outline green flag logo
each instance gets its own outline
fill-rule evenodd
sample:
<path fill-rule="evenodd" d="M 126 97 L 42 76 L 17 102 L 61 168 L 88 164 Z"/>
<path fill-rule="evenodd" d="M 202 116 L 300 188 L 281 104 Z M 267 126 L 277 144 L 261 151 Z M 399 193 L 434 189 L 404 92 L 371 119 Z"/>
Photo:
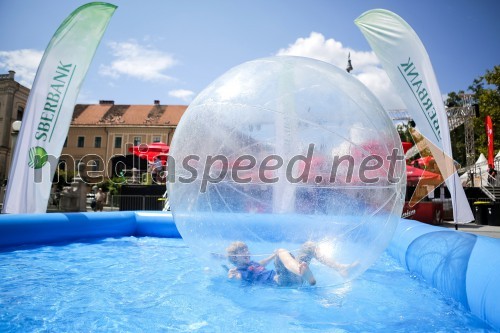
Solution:
<path fill-rule="evenodd" d="M 41 147 L 38 146 L 30 148 L 29 153 L 29 159 L 28 163 L 29 167 L 36 169 L 40 169 L 41 168 L 47 163 L 48 159 L 48 155 L 45 149 Z"/>

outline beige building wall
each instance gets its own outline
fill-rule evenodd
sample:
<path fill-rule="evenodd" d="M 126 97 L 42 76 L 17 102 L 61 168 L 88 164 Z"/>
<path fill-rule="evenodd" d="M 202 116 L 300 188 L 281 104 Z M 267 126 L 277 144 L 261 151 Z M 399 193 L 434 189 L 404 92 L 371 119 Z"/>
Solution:
<path fill-rule="evenodd" d="M 81 161 L 85 164 L 87 173 L 91 176 L 96 175 L 107 176 L 112 174 L 112 158 L 120 155 L 124 156 L 131 155 L 128 149 L 136 143 L 143 143 L 162 142 L 170 145 L 176 127 L 187 106 L 183 105 L 162 105 L 157 101 L 150 105 L 115 105 L 113 101 L 100 101 L 100 104 L 82 105 L 76 105 L 67 138 L 59 161 L 59 165 L 65 164 L 64 169 L 77 171 L 77 163 Z M 0 74 L 0 185 L 8 176 L 14 140 L 11 131 L 11 126 L 14 121 L 22 119 L 28 98 L 30 90 L 15 81 L 15 72 L 9 70 L 9 74 Z"/>
<path fill-rule="evenodd" d="M 68 134 L 68 138 L 59 162 L 66 161 L 66 170 L 76 170 L 77 163 L 81 162 L 85 164 L 87 173 L 92 176 L 97 176 L 101 175 L 110 176 L 112 173 L 112 159 L 120 155 L 124 156 L 131 155 L 129 148 L 134 146 L 135 143 L 144 144 L 156 142 L 162 142 L 170 145 L 175 128 L 174 126 L 124 126 L 115 125 L 111 126 L 71 126 Z M 83 139 L 83 147 L 79 147 L 79 143 L 81 144 Z M 92 172 L 93 169 L 98 169 L 98 172 Z M 100 142 L 100 147 L 95 146 Z M 95 161 L 98 160 L 97 167 Z"/>
<path fill-rule="evenodd" d="M 15 81 L 15 72 L 9 70 L 9 74 L 0 74 L 0 184 L 8 177 L 10 166 L 13 145 L 15 140 L 15 137 L 11 130 L 12 123 L 17 120 L 21 120 L 25 109 L 29 93 L 29 89 Z"/>
<path fill-rule="evenodd" d="M 116 163 L 116 159 L 125 159 L 129 162 L 126 171 L 132 171 L 130 164 L 132 154 L 129 149 L 135 145 L 146 144 L 160 142 L 170 145 L 176 127 L 187 106 L 177 105 L 160 105 L 158 100 L 152 105 L 115 105 L 113 101 L 100 101 L 100 104 L 88 105 L 76 105 L 66 144 L 63 149 L 59 164 L 66 170 L 76 171 L 79 161 L 85 165 L 85 173 L 81 177 L 93 183 L 98 183 L 107 178 L 111 178 L 118 173 L 113 171 L 113 167 Z M 136 164 L 137 168 L 143 169 L 147 162 L 143 161 L 142 165 Z"/>

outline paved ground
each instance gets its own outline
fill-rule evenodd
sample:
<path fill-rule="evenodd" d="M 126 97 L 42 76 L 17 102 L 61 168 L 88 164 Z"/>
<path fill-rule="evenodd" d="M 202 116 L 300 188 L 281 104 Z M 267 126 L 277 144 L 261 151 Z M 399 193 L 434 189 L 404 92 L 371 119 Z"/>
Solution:
<path fill-rule="evenodd" d="M 458 224 L 458 232 L 466 232 L 479 235 L 486 236 L 494 238 L 500 238 L 500 226 L 479 225 L 473 222 L 466 224 Z M 455 224 L 452 222 L 445 221 L 441 226 L 446 228 L 450 228 L 455 229 Z"/>
<path fill-rule="evenodd" d="M 52 213 L 63 212 L 57 207 L 53 206 L 49 206 L 47 210 L 48 213 Z M 118 211 L 119 209 L 118 207 L 114 207 L 104 206 L 103 212 L 104 211 L 106 212 L 111 211 Z M 86 211 L 89 212 L 93 212 L 93 209 L 88 205 L 86 206 Z"/>
<path fill-rule="evenodd" d="M 118 207 L 114 207 L 104 206 L 103 208 L 103 212 L 112 211 L 119 211 L 119 208 Z M 93 209 L 89 206 L 91 205 L 87 205 L 87 212 L 93 212 Z"/>

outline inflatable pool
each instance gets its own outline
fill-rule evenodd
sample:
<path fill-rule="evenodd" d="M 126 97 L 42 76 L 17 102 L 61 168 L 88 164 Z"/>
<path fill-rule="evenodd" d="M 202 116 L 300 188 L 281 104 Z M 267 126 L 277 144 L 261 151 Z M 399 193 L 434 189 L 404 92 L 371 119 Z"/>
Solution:
<path fill-rule="evenodd" d="M 394 237 L 387 252 L 412 274 L 439 291 L 444 298 L 454 299 L 466 313 L 469 312 L 497 330 L 500 330 L 500 301 L 500 256 L 500 240 L 458 232 L 409 220 L 401 219 Z M 120 239 L 124 237 L 130 242 L 129 237 L 134 235 L 138 240 L 147 236 L 158 238 L 180 238 L 170 213 L 159 212 L 112 212 L 108 213 L 64 213 L 21 215 L 0 215 L 0 246 L 2 258 L 11 253 L 16 253 L 27 248 L 42 248 L 50 244 L 70 244 L 84 240 L 96 240 L 109 238 Z M 17 290 L 10 290 L 9 294 L 15 294 Z M 394 281 L 385 281 L 388 285 Z M 293 298 L 295 294 L 286 294 Z M 0 327 L 8 327 L 0 323 Z"/>

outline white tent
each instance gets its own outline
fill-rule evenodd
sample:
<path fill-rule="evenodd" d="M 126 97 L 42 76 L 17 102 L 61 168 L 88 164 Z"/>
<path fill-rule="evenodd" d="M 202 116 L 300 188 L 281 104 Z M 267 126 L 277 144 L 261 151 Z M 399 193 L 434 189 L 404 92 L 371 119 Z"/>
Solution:
<path fill-rule="evenodd" d="M 484 154 L 482 153 L 481 153 L 478 159 L 475 164 L 475 166 L 482 166 L 483 164 L 487 166 L 487 160 Z"/>
<path fill-rule="evenodd" d="M 461 175 L 460 178 L 462 186 L 472 186 L 471 181 L 471 172 L 473 177 L 474 181 L 473 187 L 480 187 L 484 185 L 488 184 L 488 164 L 485 155 L 481 153 L 478 159 L 474 165 L 469 171 Z M 500 151 L 497 155 L 500 159 Z"/>

